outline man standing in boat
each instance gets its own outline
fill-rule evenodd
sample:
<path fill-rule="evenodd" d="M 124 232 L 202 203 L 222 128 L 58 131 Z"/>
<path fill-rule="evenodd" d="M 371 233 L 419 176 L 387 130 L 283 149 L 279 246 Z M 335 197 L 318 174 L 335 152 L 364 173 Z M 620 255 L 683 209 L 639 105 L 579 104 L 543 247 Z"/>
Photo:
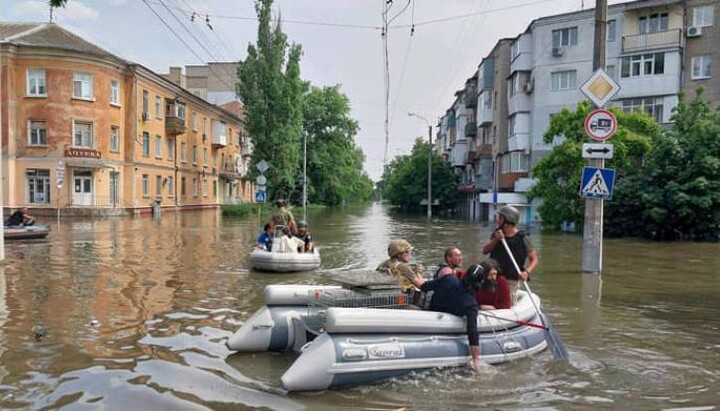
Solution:
<path fill-rule="evenodd" d="M 314 248 L 314 243 L 311 235 L 308 230 L 308 223 L 304 220 L 300 220 L 297 224 L 298 231 L 296 237 L 303 241 L 303 246 L 297 251 L 302 252 L 313 252 Z"/>
<path fill-rule="evenodd" d="M 280 225 L 285 226 L 289 228 L 291 234 L 294 235 L 297 231 L 296 223 L 292 212 L 288 209 L 286 201 L 282 199 L 276 200 L 276 204 L 278 208 L 276 212 L 272 218 L 273 226 Z"/>
<path fill-rule="evenodd" d="M 489 254 L 490 258 L 498 262 L 501 274 L 507 279 L 511 289 L 512 303 L 516 303 L 519 281 L 528 281 L 531 274 L 538 267 L 538 258 L 536 250 L 525 232 L 518 230 L 516 226 L 519 222 L 520 214 L 515 207 L 508 205 L 503 205 L 498 212 L 498 226 L 491 236 L 490 241 L 484 245 L 482 250 L 483 254 Z M 514 266 L 512 259 L 508 254 L 502 243 L 501 238 L 505 239 L 521 271 L 519 276 Z"/>

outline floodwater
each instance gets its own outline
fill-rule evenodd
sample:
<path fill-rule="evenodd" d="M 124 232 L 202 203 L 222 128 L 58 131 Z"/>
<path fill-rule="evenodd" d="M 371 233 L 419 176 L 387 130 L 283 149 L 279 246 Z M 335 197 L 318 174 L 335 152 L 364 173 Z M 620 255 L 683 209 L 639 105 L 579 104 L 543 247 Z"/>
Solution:
<path fill-rule="evenodd" d="M 123 219 L 50 221 L 52 231 L 48 239 L 6 243 L 6 264 L 0 271 L 0 409 L 233 410 L 253 408 L 284 410 L 307 409 L 464 409 L 468 408 L 517 409 L 660 409 L 711 410 L 720 405 L 720 243 L 658 243 L 634 240 L 605 240 L 603 277 L 580 274 L 581 239 L 578 235 L 532 232 L 531 238 L 539 250 L 541 265 L 531 284 L 569 351 L 570 363 L 555 364 L 548 350 L 531 358 L 491 367 L 474 376 L 466 368 L 430 371 L 379 384 L 312 393 L 284 394 L 278 380 L 296 356 L 276 353 L 233 354 L 226 349 L 223 341 L 262 305 L 262 287 L 275 283 L 330 283 L 335 275 L 358 269 L 373 268 L 384 259 L 389 239 L 403 237 L 415 244 L 417 261 L 429 267 L 441 261 L 445 246 L 459 244 L 468 264 L 479 257 L 480 248 L 492 229 L 482 224 L 392 215 L 384 206 L 369 205 L 341 209 L 313 210 L 309 216 L 312 231 L 322 251 L 323 269 L 301 274 L 264 274 L 251 271 L 246 260 L 259 230 L 259 218 L 227 219 L 212 211 Z"/>

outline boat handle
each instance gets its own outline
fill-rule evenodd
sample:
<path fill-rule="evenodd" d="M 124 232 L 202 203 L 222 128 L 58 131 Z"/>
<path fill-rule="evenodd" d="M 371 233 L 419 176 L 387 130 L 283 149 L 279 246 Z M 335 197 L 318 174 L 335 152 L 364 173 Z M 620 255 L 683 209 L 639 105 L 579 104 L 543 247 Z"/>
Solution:
<path fill-rule="evenodd" d="M 507 353 L 520 351 L 522 348 L 521 344 L 515 341 L 508 341 L 510 342 L 505 342 L 503 345 L 503 351 Z"/>
<path fill-rule="evenodd" d="M 253 327 L 254 330 L 261 329 L 263 329 L 272 328 L 274 324 L 254 324 Z"/>

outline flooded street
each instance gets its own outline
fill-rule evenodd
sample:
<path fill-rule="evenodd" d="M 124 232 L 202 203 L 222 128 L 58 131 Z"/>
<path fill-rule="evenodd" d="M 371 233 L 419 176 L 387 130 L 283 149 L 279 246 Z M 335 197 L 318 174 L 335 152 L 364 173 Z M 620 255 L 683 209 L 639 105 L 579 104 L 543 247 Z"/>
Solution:
<path fill-rule="evenodd" d="M 0 276 L 0 409 L 200 409 L 233 410 L 257 407 L 280 410 L 357 408 L 372 409 L 554 408 L 559 409 L 714 409 L 720 402 L 720 275 L 720 243 L 658 243 L 633 240 L 605 240 L 603 277 L 580 274 L 581 236 L 568 234 L 532 232 L 531 238 L 539 251 L 540 267 L 530 284 L 570 352 L 570 364 L 554 365 L 549 351 L 527 359 L 484 369 L 478 376 L 464 369 L 431 371 L 380 384 L 316 393 L 284 394 L 278 379 L 296 356 L 290 353 L 230 354 L 223 341 L 261 306 L 263 286 L 275 283 L 329 284 L 333 277 L 351 270 L 373 268 L 385 258 L 388 239 L 407 238 L 416 248 L 416 260 L 428 268 L 441 261 L 444 248 L 457 243 L 464 252 L 466 265 L 480 257 L 480 249 L 490 234 L 491 227 L 474 223 L 398 216 L 379 204 L 338 209 L 319 209 L 309 212 L 310 228 L 322 253 L 322 269 L 302 274 L 272 274 L 252 272 L 246 259 L 259 232 L 258 216 L 231 220 L 214 211 L 163 214 L 160 219 L 142 218 L 52 222 L 48 239 L 6 243 L 7 262 Z"/>

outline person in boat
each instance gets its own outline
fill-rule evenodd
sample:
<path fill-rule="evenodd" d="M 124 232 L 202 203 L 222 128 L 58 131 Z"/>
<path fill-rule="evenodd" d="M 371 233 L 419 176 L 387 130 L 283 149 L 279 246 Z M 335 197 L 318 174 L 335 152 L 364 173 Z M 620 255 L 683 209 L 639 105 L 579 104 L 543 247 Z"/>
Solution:
<path fill-rule="evenodd" d="M 308 230 L 308 223 L 304 220 L 300 220 L 297 224 L 297 231 L 296 238 L 299 238 L 303 242 L 303 246 L 299 247 L 298 252 L 314 252 L 314 243 L 311 235 Z"/>
<path fill-rule="evenodd" d="M 480 310 L 508 309 L 512 307 L 511 293 L 508 282 L 504 276 L 498 275 L 498 265 L 496 261 L 492 260 L 482 261 L 479 265 L 474 264 L 469 267 L 465 276 L 470 274 L 472 279 L 472 273 L 477 272 L 485 273 L 485 277 L 480 279 L 477 289 L 475 292 L 475 298 Z"/>
<path fill-rule="evenodd" d="M 34 218 L 29 215 L 27 207 L 23 207 L 23 208 L 16 210 L 8 219 L 5 223 L 6 226 L 29 226 L 34 225 Z"/>
<path fill-rule="evenodd" d="M 442 267 L 438 272 L 438 278 L 426 281 L 423 277 L 413 279 L 413 284 L 424 292 L 434 291 L 428 308 L 432 311 L 443 312 L 466 318 L 466 331 L 470 347 L 471 359 L 470 367 L 477 371 L 481 364 L 480 356 L 479 335 L 477 326 L 478 306 L 474 296 L 475 291 L 479 288 L 479 284 L 485 272 L 479 269 L 467 274 L 464 282 L 457 277 L 454 270 L 449 267 Z"/>
<path fill-rule="evenodd" d="M 273 234 L 273 225 L 267 222 L 264 226 L 263 233 L 258 237 L 256 247 L 268 251 L 272 251 L 272 246 L 274 237 Z"/>
<path fill-rule="evenodd" d="M 279 239 L 278 251 L 282 253 L 297 253 L 300 248 L 304 246 L 304 242 L 295 236 L 291 235 L 290 231 L 288 227 L 282 227 L 282 235 Z"/>
<path fill-rule="evenodd" d="M 286 201 L 283 199 L 278 199 L 276 202 L 277 209 L 275 213 L 272 218 L 273 227 L 277 225 L 282 225 L 289 228 L 291 234 L 294 235 L 297 231 L 296 223 L 292 212 L 288 209 Z"/>
<path fill-rule="evenodd" d="M 482 250 L 483 254 L 489 254 L 490 258 L 498 262 L 499 266 L 499 273 L 507 279 L 511 289 L 512 304 L 516 303 L 519 281 L 528 281 L 531 275 L 536 269 L 539 263 L 537 251 L 525 232 L 518 230 L 516 226 L 519 222 L 520 214 L 515 207 L 508 205 L 503 205 L 498 212 L 498 224 L 489 241 L 484 245 Z M 520 269 L 519 276 L 511 259 L 502 243 L 501 238 L 505 239 Z"/>
<path fill-rule="evenodd" d="M 439 274 L 441 270 L 446 267 L 450 268 L 455 276 L 460 275 L 461 271 L 461 267 L 463 262 L 463 255 L 459 248 L 455 246 L 451 246 L 446 249 L 444 255 L 444 263 L 440 264 L 434 275 L 434 279 L 438 278 Z"/>
<path fill-rule="evenodd" d="M 411 255 L 413 248 L 408 241 L 402 239 L 391 241 L 388 247 L 388 255 L 390 258 L 379 265 L 375 270 L 385 273 L 395 279 L 405 293 L 417 291 L 412 281 L 422 277 L 422 266 L 418 265 L 414 266 L 410 264 Z"/>

